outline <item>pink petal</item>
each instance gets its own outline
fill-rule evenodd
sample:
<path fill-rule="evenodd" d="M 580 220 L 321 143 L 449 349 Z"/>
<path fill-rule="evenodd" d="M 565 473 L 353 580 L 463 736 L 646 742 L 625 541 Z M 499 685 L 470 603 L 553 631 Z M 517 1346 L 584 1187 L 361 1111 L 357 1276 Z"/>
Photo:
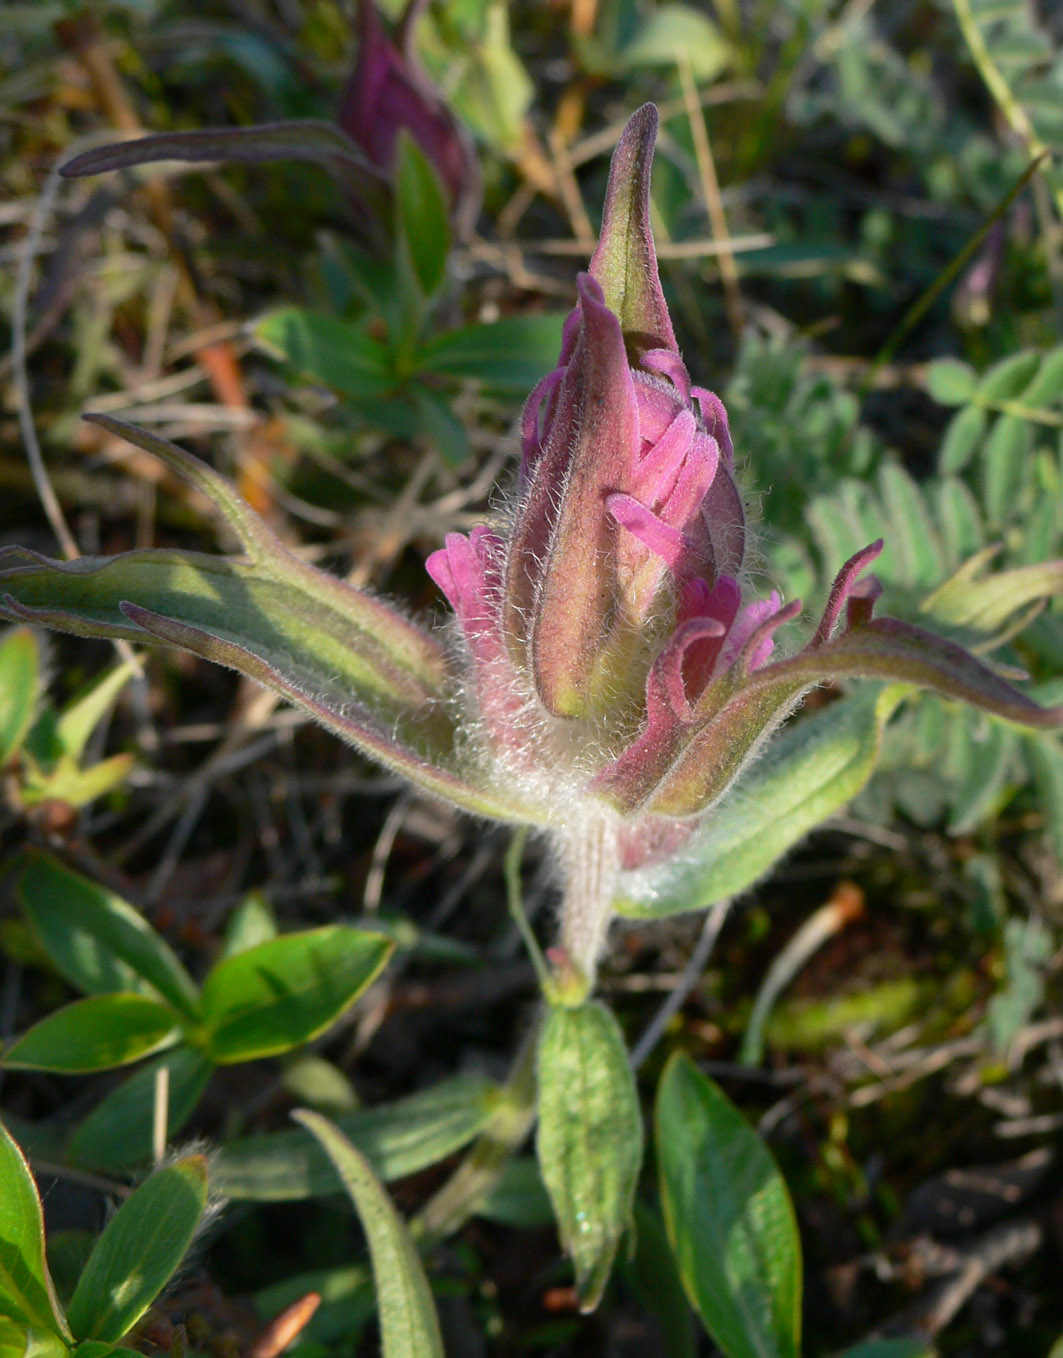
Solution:
<path fill-rule="evenodd" d="M 688 546 L 687 542 L 682 532 L 666 523 L 656 514 L 631 496 L 619 492 L 607 496 L 606 507 L 619 524 L 674 570 Z"/>
<path fill-rule="evenodd" d="M 645 352 L 641 357 L 641 364 L 643 368 L 667 377 L 675 387 L 683 403 L 689 405 L 691 397 L 691 387 L 690 378 L 686 367 L 678 353 L 668 349 L 656 349 Z"/>

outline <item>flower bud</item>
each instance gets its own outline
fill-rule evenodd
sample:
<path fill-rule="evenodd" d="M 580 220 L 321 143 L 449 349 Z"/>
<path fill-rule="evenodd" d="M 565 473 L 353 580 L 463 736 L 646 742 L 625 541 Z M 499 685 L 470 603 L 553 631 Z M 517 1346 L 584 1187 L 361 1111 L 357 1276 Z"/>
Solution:
<path fill-rule="evenodd" d="M 441 179 L 458 232 L 468 232 L 474 221 L 480 204 L 480 183 L 476 158 L 468 137 L 422 70 L 413 51 L 412 30 L 423 6 L 423 0 L 411 0 L 398 24 L 395 42 L 386 34 L 372 0 L 358 0 L 359 52 L 336 117 L 340 127 L 364 150 L 369 161 L 387 175 L 393 171 L 399 132 L 405 130 L 411 135 Z"/>

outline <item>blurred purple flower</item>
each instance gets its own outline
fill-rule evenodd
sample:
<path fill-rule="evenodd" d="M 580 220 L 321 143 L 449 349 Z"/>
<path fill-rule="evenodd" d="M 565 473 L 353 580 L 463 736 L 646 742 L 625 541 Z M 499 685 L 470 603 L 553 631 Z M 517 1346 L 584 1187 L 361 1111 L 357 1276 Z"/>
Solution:
<path fill-rule="evenodd" d="M 394 169 L 398 135 L 403 129 L 411 135 L 441 179 L 458 232 L 467 232 L 473 224 L 480 204 L 480 178 L 475 154 L 469 137 L 426 76 L 415 56 L 412 37 L 414 26 L 424 6 L 424 0 L 411 0 L 398 24 L 394 40 L 387 35 L 372 0 L 358 0 L 359 49 L 356 61 L 343 95 L 337 117 L 339 126 L 364 152 L 369 162 L 389 178 Z"/>

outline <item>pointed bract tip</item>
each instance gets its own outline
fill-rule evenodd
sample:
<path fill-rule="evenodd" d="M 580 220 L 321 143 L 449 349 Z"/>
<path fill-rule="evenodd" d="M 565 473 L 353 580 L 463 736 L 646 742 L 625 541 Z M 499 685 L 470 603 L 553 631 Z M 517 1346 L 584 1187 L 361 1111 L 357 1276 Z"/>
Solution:
<path fill-rule="evenodd" d="M 643 352 L 653 349 L 678 350 L 661 285 L 650 222 L 650 187 L 652 163 L 659 119 L 656 106 L 648 102 L 633 114 L 622 133 L 612 159 L 599 241 L 590 264 L 590 271 L 602 287 L 607 306 L 619 317 L 631 357 L 636 363 Z"/>

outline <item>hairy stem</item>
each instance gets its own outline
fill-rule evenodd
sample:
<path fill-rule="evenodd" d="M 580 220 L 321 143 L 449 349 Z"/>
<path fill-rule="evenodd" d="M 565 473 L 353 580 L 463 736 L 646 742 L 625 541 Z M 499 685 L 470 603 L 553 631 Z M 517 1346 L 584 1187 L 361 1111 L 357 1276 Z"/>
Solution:
<path fill-rule="evenodd" d="M 600 816 L 586 820 L 570 832 L 562 842 L 561 861 L 563 876 L 563 892 L 559 943 L 568 961 L 592 987 L 612 917 L 620 864 L 617 843 L 617 824 L 614 816 L 603 812 Z"/>

